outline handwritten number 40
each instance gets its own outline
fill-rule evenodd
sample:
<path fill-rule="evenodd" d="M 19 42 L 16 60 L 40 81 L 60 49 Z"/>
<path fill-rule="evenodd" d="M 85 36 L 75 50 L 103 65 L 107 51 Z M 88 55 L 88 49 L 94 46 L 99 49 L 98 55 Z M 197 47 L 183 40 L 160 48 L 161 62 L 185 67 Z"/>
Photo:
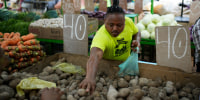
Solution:
<path fill-rule="evenodd" d="M 187 51 L 188 41 L 188 37 L 187 32 L 185 28 L 179 28 L 177 29 L 172 41 L 171 40 L 170 39 L 170 27 L 168 27 L 168 40 L 166 41 L 159 41 L 158 28 L 156 30 L 156 34 L 157 38 L 156 36 L 157 44 L 167 43 L 168 44 L 167 48 L 168 46 L 168 59 L 170 59 L 170 52 L 172 49 L 172 52 L 173 56 L 177 58 L 177 59 L 181 59 L 182 58 L 186 55 Z M 179 45 L 178 43 L 178 46 L 175 46 L 175 42 L 177 42 L 177 39 L 176 41 L 178 34 L 180 34 L 181 29 L 182 30 L 184 31 L 182 35 L 185 35 L 185 41 L 186 39 L 185 43 L 186 41 L 184 48 L 185 46 L 184 53 L 182 55 L 178 56 L 175 51 L 175 47 L 181 47 L 181 41 L 178 41 Z M 171 42 L 172 42 L 172 46 L 171 43 Z"/>
<path fill-rule="evenodd" d="M 74 21 L 75 16 L 73 15 L 64 15 L 64 28 L 71 28 L 71 39 L 75 38 L 74 37 L 75 34 L 76 39 L 79 40 L 83 40 L 86 34 L 86 30 L 87 26 L 86 28 L 87 24 L 86 26 L 86 20 L 84 16 L 82 15 L 78 15 L 78 16 Z M 71 25 L 67 25 L 67 21 L 71 21 Z M 79 23 L 82 19 L 83 21 L 82 22 L 84 23 L 80 24 Z M 80 37 L 78 36 L 81 36 L 77 34 L 82 34 L 82 36 Z M 82 32 L 77 32 L 80 30 Z"/>

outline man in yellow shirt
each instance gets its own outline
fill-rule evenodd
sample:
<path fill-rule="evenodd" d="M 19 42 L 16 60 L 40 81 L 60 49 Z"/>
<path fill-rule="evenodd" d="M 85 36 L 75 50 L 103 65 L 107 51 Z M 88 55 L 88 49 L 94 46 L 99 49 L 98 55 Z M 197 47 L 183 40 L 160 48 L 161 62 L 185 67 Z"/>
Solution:
<path fill-rule="evenodd" d="M 140 46 L 140 34 L 138 30 L 131 19 L 126 17 L 122 8 L 117 5 L 119 5 L 119 1 L 118 0 L 114 0 L 113 5 L 107 9 L 107 13 L 105 17 L 104 24 L 98 31 L 95 36 L 92 42 L 89 60 L 88 59 L 87 66 L 87 71 L 85 79 L 81 82 L 80 86 L 81 88 L 85 88 L 87 92 L 91 92 L 92 93 L 95 89 L 96 82 L 95 81 L 97 70 L 98 65 L 100 61 L 103 57 L 105 59 L 116 60 L 125 61 L 130 55 L 131 45 L 133 51 L 137 51 L 136 50 L 135 48 Z M 131 40 L 134 39 L 133 41 Z"/>

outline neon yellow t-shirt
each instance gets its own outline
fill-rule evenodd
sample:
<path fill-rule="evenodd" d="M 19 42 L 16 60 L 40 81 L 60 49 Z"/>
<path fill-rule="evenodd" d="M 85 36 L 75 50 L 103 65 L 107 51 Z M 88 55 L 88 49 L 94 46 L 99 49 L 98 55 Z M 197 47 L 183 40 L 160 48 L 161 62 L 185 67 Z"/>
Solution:
<path fill-rule="evenodd" d="M 125 18 L 125 23 L 124 30 L 116 37 L 112 37 L 106 29 L 104 24 L 100 29 L 99 29 L 93 39 L 92 43 L 91 48 L 94 47 L 100 48 L 104 52 L 103 57 L 105 59 L 115 60 L 119 60 L 123 61 L 127 59 L 129 57 L 131 48 L 131 44 L 132 36 L 136 34 L 138 31 L 138 29 L 130 18 L 126 17 Z"/>

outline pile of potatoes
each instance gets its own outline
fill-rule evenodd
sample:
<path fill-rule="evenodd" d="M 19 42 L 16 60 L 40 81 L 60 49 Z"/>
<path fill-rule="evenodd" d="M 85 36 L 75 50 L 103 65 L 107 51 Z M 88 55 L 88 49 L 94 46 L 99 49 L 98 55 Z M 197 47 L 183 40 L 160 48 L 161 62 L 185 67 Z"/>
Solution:
<path fill-rule="evenodd" d="M 0 80 L 0 100 L 39 100 L 40 98 L 40 90 L 24 90 L 26 95 L 22 96 L 18 96 L 17 92 L 16 91 L 16 87 L 21 80 L 25 78 L 32 77 L 37 77 L 40 79 L 56 83 L 57 87 L 61 89 L 65 94 L 60 98 L 63 100 L 199 100 L 200 90 L 200 88 L 196 86 L 192 83 L 183 84 L 179 83 L 174 83 L 170 81 L 163 81 L 159 78 L 158 78 L 154 80 L 141 77 L 133 76 L 129 76 L 110 78 L 103 73 L 98 73 L 96 79 L 96 88 L 93 94 L 86 93 L 85 89 L 80 89 L 79 86 L 80 82 L 85 78 L 85 75 L 65 73 L 59 69 L 54 70 L 52 67 L 57 63 L 55 62 L 51 62 L 51 65 L 44 68 L 42 73 L 37 74 L 33 74 L 25 72 L 17 72 L 10 74 L 6 73 L 5 71 L 1 73 Z"/>

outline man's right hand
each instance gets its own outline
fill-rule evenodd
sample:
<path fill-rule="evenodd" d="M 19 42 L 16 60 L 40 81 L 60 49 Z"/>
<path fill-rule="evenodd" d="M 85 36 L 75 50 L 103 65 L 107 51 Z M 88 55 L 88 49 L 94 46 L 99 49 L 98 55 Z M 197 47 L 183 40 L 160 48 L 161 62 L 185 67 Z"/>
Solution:
<path fill-rule="evenodd" d="M 86 92 L 90 92 L 91 95 L 95 90 L 96 84 L 96 80 L 94 79 L 85 78 L 80 84 L 79 87 L 87 90 L 86 91 Z"/>

